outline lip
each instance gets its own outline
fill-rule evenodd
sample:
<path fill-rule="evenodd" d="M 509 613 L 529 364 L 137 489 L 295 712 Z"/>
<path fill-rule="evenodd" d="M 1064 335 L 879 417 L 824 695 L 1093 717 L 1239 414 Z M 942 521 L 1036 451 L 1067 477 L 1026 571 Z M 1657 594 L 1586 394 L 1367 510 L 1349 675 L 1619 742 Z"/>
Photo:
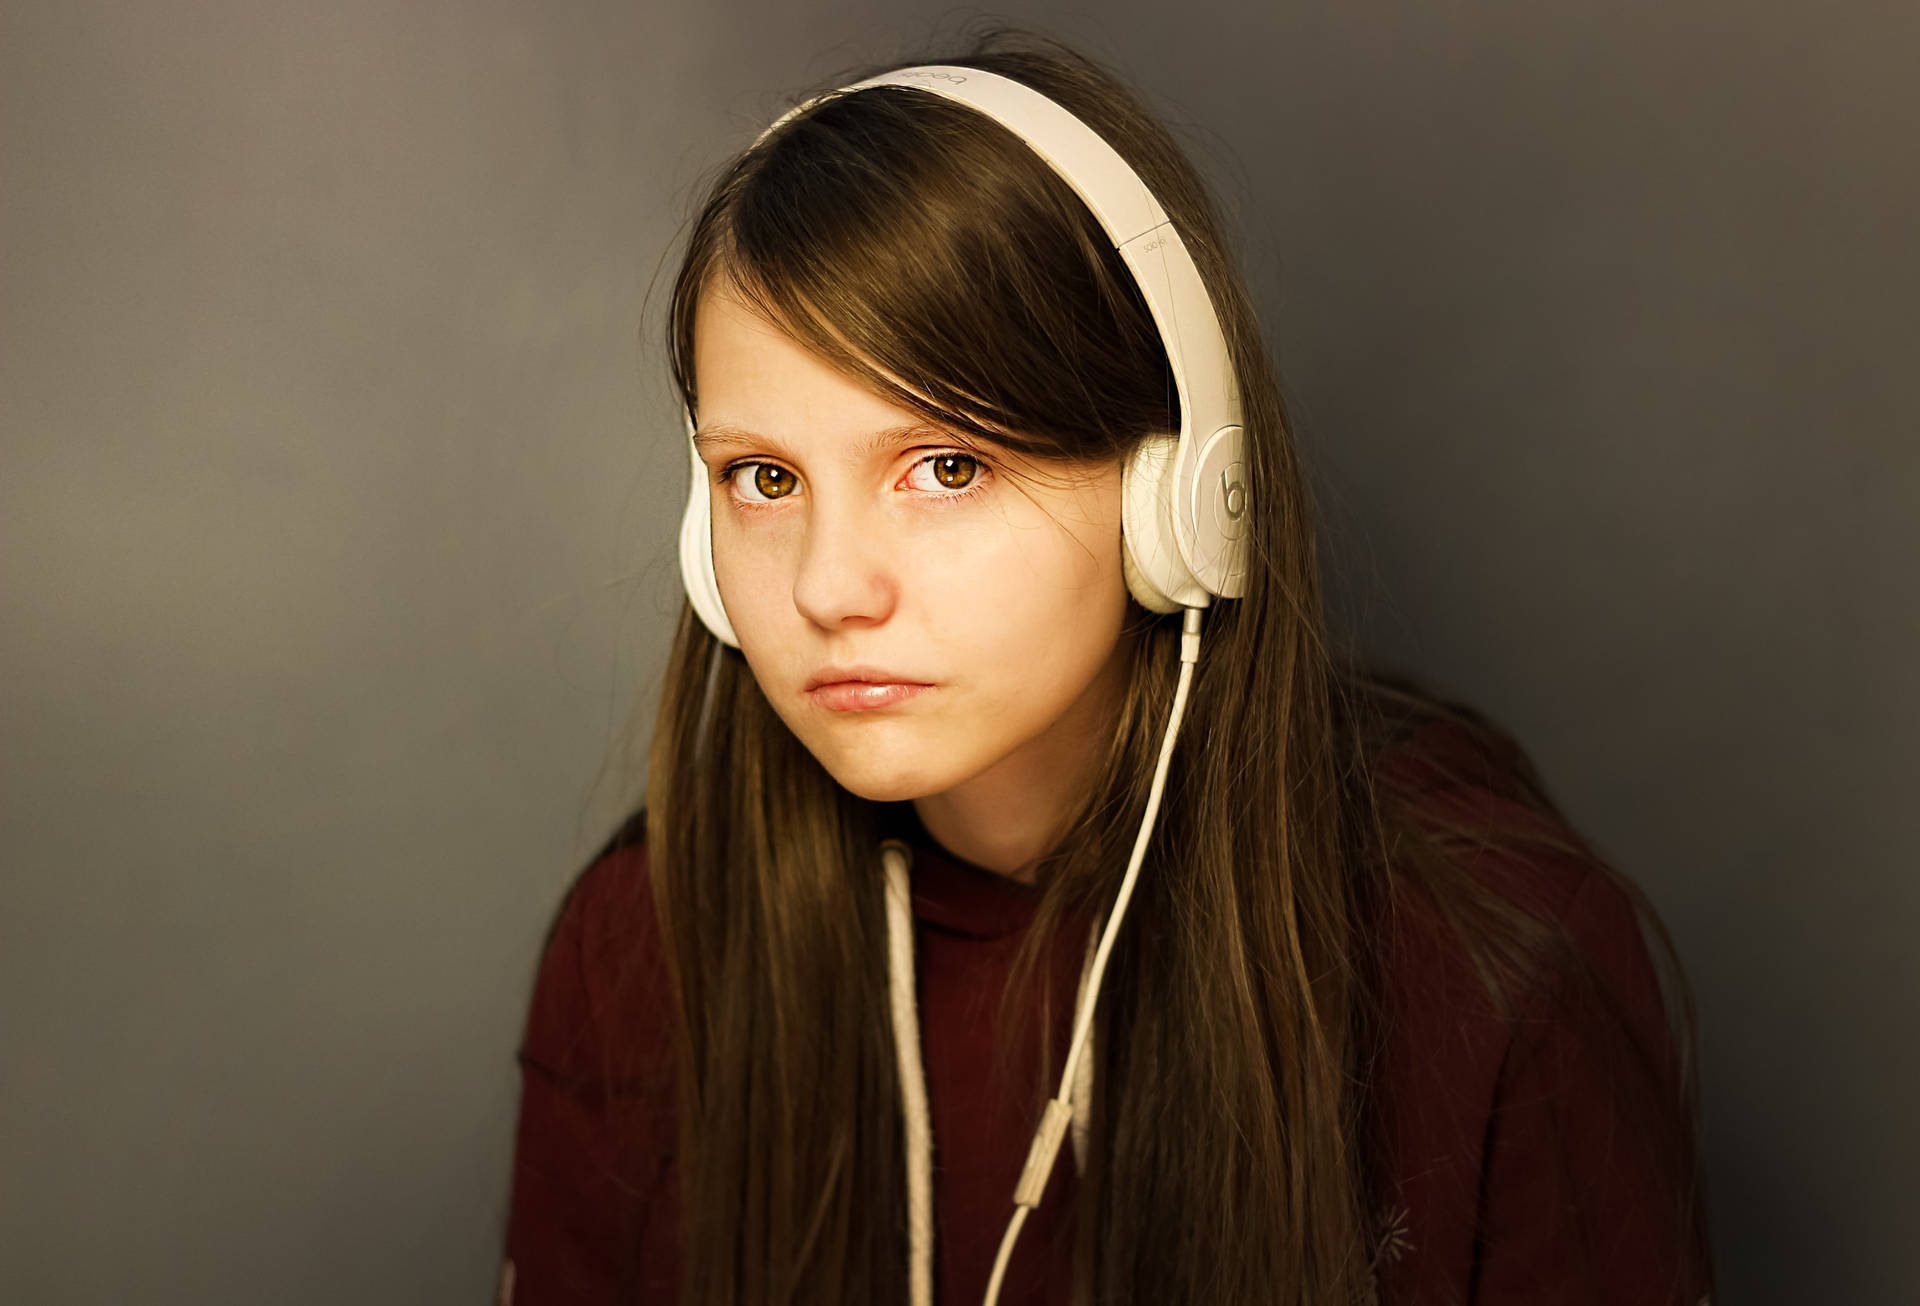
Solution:
<path fill-rule="evenodd" d="M 897 682 L 872 682 L 850 680 L 820 685 L 807 691 L 807 696 L 820 705 L 834 711 L 859 711 L 890 707 L 913 698 L 934 686 L 929 685 Z"/>
<path fill-rule="evenodd" d="M 922 682 L 911 676 L 868 665 L 828 665 L 807 679 L 802 690 L 809 692 L 824 686 L 848 682 L 863 682 L 874 684 L 926 685 L 932 682 Z"/>

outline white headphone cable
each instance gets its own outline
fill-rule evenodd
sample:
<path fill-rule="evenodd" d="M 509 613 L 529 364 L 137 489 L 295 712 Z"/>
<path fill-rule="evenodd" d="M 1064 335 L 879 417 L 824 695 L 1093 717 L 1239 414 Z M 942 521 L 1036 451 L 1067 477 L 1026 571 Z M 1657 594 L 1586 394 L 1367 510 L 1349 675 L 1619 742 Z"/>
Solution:
<path fill-rule="evenodd" d="M 1077 1156 L 1083 1156 L 1092 1061 L 1090 1051 L 1092 1016 L 1113 942 L 1131 897 L 1158 810 L 1200 646 L 1201 608 L 1186 607 L 1183 617 L 1179 678 L 1139 834 L 1105 928 L 1082 973 L 1073 1033 L 1057 1097 L 1047 1104 L 1014 1193 L 1015 1209 L 1000 1245 L 986 1291 L 984 1306 L 995 1306 L 1011 1254 L 1028 1212 L 1038 1205 L 1070 1123 L 1074 1129 Z M 891 839 L 882 845 L 887 881 L 890 991 L 907 1150 L 910 1241 L 910 1295 L 912 1306 L 931 1306 L 932 1213 L 931 1186 L 931 1133 L 919 1041 L 912 952 L 912 919 L 904 848 Z"/>

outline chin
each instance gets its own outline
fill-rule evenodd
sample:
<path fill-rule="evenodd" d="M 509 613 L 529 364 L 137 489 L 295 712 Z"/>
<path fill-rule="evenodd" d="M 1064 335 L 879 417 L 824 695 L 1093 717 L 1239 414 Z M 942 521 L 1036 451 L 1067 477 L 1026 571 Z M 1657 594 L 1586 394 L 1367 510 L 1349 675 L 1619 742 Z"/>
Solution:
<path fill-rule="evenodd" d="M 897 802 L 925 797 L 942 792 L 951 787 L 952 779 L 945 767 L 937 769 L 921 765 L 916 758 L 874 750 L 859 754 L 826 754 L 812 749 L 830 775 L 844 788 L 858 797 L 875 802 Z"/>
<path fill-rule="evenodd" d="M 904 784 L 893 778 L 854 776 L 835 774 L 835 779 L 848 791 L 858 797 L 876 803 L 890 803 L 908 801 L 927 796 L 929 791 L 923 786 Z"/>

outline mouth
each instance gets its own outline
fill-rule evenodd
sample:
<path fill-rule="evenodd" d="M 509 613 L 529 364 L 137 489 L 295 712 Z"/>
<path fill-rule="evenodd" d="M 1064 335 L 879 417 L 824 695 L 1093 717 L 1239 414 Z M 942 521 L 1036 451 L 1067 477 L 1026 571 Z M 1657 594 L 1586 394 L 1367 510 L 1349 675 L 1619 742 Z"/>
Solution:
<path fill-rule="evenodd" d="M 841 680 L 815 685 L 805 691 L 807 697 L 821 707 L 838 712 L 871 710 L 890 707 L 911 700 L 934 686 L 928 684 L 903 682 L 879 682 L 859 680 Z"/>

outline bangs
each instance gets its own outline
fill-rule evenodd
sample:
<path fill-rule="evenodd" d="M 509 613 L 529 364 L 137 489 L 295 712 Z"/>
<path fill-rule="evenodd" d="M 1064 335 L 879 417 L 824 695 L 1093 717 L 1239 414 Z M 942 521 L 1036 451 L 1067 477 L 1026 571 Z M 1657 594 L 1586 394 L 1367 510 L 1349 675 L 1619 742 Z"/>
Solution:
<path fill-rule="evenodd" d="M 810 297 L 778 262 L 772 268 L 747 265 L 736 255 L 715 261 L 705 289 L 729 295 L 768 326 L 784 334 L 881 399 L 910 410 L 955 437 L 956 443 L 998 446 L 1041 458 L 1059 452 L 1024 438 L 1001 423 L 989 404 L 970 396 L 962 403 L 953 402 L 953 387 L 921 371 L 919 387 L 909 383 L 891 367 L 873 357 L 871 344 L 863 348 L 852 335 L 861 317 L 846 315 L 849 307 L 859 307 L 857 296 L 844 292 L 826 307 Z"/>
<path fill-rule="evenodd" d="M 1026 144 L 994 121 L 925 91 L 890 86 L 834 96 L 790 120 L 742 156 L 721 182 L 697 229 L 674 301 L 675 377 L 692 403 L 692 325 L 699 295 L 708 288 L 732 293 L 752 312 L 876 395 L 968 440 L 986 442 L 1042 462 L 1091 462 L 1116 456 L 1150 431 L 1178 430 L 1178 402 L 1163 347 L 1138 287 L 1083 202 Z"/>

